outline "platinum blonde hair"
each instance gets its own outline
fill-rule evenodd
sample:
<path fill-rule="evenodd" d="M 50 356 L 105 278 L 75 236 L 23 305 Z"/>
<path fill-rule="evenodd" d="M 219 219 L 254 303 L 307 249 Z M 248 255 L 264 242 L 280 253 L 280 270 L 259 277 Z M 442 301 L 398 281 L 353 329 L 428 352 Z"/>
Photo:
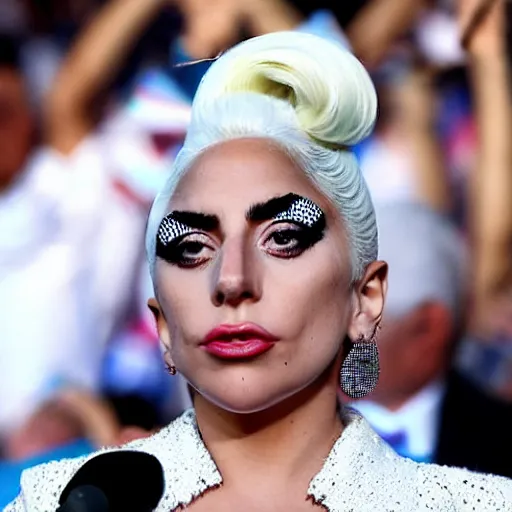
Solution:
<path fill-rule="evenodd" d="M 369 76 L 360 62 L 342 46 L 313 35 L 296 32 L 278 32 L 257 37 L 237 45 L 215 61 L 203 78 L 193 102 L 191 121 L 184 144 L 174 163 L 169 179 L 154 201 L 149 218 L 146 237 L 146 248 L 153 280 L 156 256 L 156 236 L 161 221 L 167 212 L 171 198 L 180 180 L 198 157 L 209 148 L 225 141 L 242 138 L 265 138 L 281 147 L 303 170 L 312 181 L 335 205 L 345 223 L 351 247 L 351 260 L 354 280 L 359 279 L 368 264 L 377 258 L 378 248 L 376 219 L 371 199 L 355 157 L 349 148 L 369 135 L 375 123 L 377 108 L 376 92 Z"/>

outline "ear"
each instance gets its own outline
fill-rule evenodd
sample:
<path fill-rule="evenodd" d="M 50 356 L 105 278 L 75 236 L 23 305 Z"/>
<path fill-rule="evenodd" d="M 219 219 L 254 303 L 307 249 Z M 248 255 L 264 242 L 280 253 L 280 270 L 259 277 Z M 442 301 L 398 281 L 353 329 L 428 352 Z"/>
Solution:
<path fill-rule="evenodd" d="M 165 354 L 164 356 L 167 362 L 172 365 L 172 361 L 168 360 L 169 354 L 171 347 L 171 339 L 167 323 L 159 303 L 156 298 L 150 298 L 147 304 L 155 320 L 158 333 L 161 342 L 165 348 Z"/>
<path fill-rule="evenodd" d="M 362 336 L 366 339 L 370 339 L 381 322 L 387 288 L 387 281 L 388 267 L 386 262 L 380 261 L 375 261 L 368 265 L 362 278 L 354 287 L 353 298 L 354 304 L 352 317 L 348 331 L 348 335 L 351 340 L 355 341 Z"/>

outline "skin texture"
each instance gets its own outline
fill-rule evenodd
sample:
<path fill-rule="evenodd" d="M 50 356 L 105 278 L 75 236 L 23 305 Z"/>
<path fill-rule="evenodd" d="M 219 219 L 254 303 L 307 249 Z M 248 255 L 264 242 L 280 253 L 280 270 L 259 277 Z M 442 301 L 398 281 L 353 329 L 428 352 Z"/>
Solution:
<path fill-rule="evenodd" d="M 30 151 L 33 140 L 33 124 L 28 99 L 21 75 L 15 70 L 8 68 L 0 68 L 0 191 L 8 186 L 21 170 Z"/>
<path fill-rule="evenodd" d="M 182 179 L 171 201 L 169 211 L 182 210 L 214 214 L 221 220 L 218 231 L 200 236 L 206 245 L 201 254 L 207 261 L 196 268 L 184 268 L 159 259 L 156 266 L 158 301 L 150 303 L 156 313 L 161 338 L 168 351 L 168 358 L 202 396 L 219 407 L 232 412 L 247 413 L 264 410 L 286 399 L 315 382 L 337 361 L 338 368 L 343 339 L 347 333 L 354 339 L 360 334 L 371 333 L 376 319 L 380 316 L 379 299 L 365 303 L 366 311 L 360 311 L 361 301 L 357 288 L 350 285 L 349 247 L 342 219 L 327 199 L 283 152 L 266 141 L 245 139 L 221 144 L 205 152 Z M 275 257 L 265 239 L 276 226 L 270 221 L 252 224 L 244 217 L 250 206 L 291 192 L 309 198 L 324 211 L 327 225 L 323 239 L 298 256 L 290 258 Z M 200 348 L 200 343 L 211 329 L 221 324 L 237 324 L 249 321 L 258 324 L 279 338 L 273 349 L 257 358 L 235 362 L 216 359 Z"/>

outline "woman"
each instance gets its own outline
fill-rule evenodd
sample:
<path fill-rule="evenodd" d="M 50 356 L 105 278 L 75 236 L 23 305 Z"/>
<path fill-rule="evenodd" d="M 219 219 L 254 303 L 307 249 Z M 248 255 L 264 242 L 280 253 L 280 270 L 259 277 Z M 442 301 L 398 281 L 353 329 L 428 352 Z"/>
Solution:
<path fill-rule="evenodd" d="M 156 295 L 149 304 L 155 316 L 170 373 L 180 372 L 194 389 L 194 408 L 157 434 L 126 446 L 156 455 L 164 467 L 166 488 L 157 510 L 306 510 L 353 511 L 395 510 L 482 511 L 506 510 L 512 499 L 512 486 L 509 480 L 430 465 L 422 465 L 400 458 L 372 432 L 364 420 L 350 409 L 341 411 L 336 397 L 339 382 L 347 395 L 359 398 L 372 390 L 378 378 L 378 355 L 374 339 L 381 318 L 386 288 L 386 264 L 377 260 L 377 233 L 373 206 L 350 147 L 369 134 L 375 121 L 377 101 L 373 86 L 363 67 L 353 56 L 333 43 L 301 33 L 275 33 L 244 42 L 218 59 L 205 76 L 193 104 L 193 117 L 187 138 L 167 184 L 154 203 L 147 230 L 147 248 Z M 86 459 L 72 459 L 29 470 L 22 479 L 22 493 L 7 511 L 54 511 L 62 489 Z"/>

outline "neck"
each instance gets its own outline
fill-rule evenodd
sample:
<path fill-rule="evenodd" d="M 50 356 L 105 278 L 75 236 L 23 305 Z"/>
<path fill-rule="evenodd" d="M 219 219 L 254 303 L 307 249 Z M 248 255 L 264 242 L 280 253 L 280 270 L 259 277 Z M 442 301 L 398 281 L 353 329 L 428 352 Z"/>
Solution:
<path fill-rule="evenodd" d="M 282 482 L 289 479 L 302 480 L 306 483 L 321 469 L 324 461 L 342 430 L 342 425 L 339 415 L 336 391 L 336 381 L 329 375 L 283 402 L 261 412 L 246 414 L 231 413 L 212 404 L 199 395 L 194 399 L 198 424 L 204 441 L 217 464 L 225 482 L 238 480 L 240 468 L 244 467 L 244 474 L 256 479 Z"/>

